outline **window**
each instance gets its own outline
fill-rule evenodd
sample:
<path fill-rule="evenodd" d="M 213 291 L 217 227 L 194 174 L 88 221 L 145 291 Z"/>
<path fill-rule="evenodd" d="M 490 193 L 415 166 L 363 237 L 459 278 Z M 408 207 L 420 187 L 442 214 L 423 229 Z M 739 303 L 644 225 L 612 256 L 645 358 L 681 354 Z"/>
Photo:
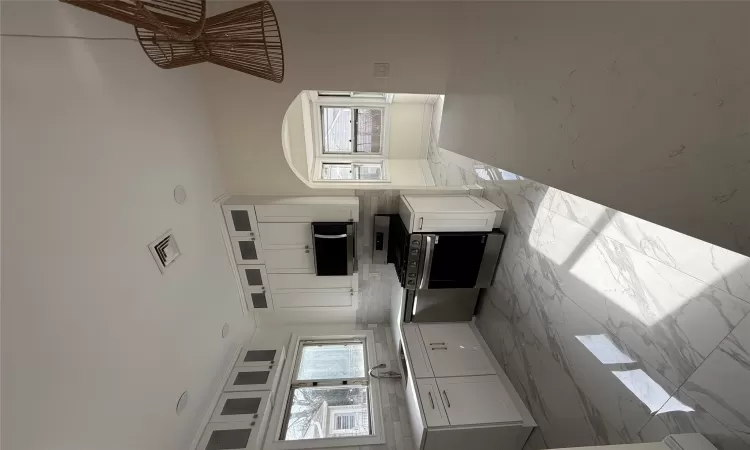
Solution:
<path fill-rule="evenodd" d="M 296 350 L 288 376 L 288 393 L 283 401 L 283 410 L 277 427 L 278 433 L 272 448 L 306 448 L 380 444 L 384 442 L 380 423 L 379 388 L 377 383 L 370 384 L 368 367 L 376 365 L 371 331 L 360 335 L 293 338 L 292 343 L 296 342 Z"/>
<path fill-rule="evenodd" d="M 382 108 L 348 107 L 320 106 L 321 122 L 322 150 L 323 154 L 350 154 L 354 153 L 375 154 L 382 153 L 384 111 Z"/>
<path fill-rule="evenodd" d="M 383 180 L 383 162 L 371 163 L 335 162 L 322 162 L 321 178 L 325 180 Z"/>

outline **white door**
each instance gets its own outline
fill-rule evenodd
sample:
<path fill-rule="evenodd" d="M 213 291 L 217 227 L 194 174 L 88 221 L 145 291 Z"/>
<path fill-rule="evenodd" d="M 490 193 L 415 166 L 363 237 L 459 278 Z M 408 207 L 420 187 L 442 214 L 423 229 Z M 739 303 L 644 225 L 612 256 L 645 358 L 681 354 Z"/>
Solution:
<path fill-rule="evenodd" d="M 312 227 L 310 222 L 304 223 L 260 223 L 259 226 L 261 242 L 265 250 L 275 249 L 302 248 L 311 250 L 313 248 L 312 239 Z"/>
<path fill-rule="evenodd" d="M 236 263 L 239 264 L 248 264 L 263 263 L 263 250 L 259 240 L 254 237 L 232 237 L 231 241 Z"/>
<path fill-rule="evenodd" d="M 258 223 L 256 219 L 256 214 L 254 206 L 223 205 L 222 208 L 230 237 L 244 237 L 257 235 L 258 229 Z"/>
<path fill-rule="evenodd" d="M 450 426 L 496 423 L 522 423 L 522 418 L 513 403 L 498 376 L 484 376 L 441 378 L 436 379 L 439 391 L 445 406 Z"/>
<path fill-rule="evenodd" d="M 317 276 L 314 274 L 271 274 L 269 277 L 271 287 L 273 292 L 284 291 L 290 289 L 312 290 L 321 289 L 335 289 L 340 288 L 353 289 L 353 279 L 357 275 L 351 276 L 346 275 L 342 276 Z"/>
<path fill-rule="evenodd" d="M 245 301 L 248 310 L 273 310 L 275 307 L 271 293 L 264 288 L 259 292 L 248 289 L 244 290 Z"/>
<path fill-rule="evenodd" d="M 268 273 L 304 273 L 311 274 L 315 273 L 315 268 L 314 255 L 312 250 L 303 248 L 279 249 L 275 249 L 269 250 L 264 248 L 263 254 L 264 260 Z"/>
<path fill-rule="evenodd" d="M 260 367 L 273 365 L 282 362 L 284 357 L 283 347 L 273 348 L 259 349 L 243 347 L 238 357 L 235 367 Z"/>
<path fill-rule="evenodd" d="M 465 323 L 442 323 L 440 324 L 420 324 L 419 327 L 432 368 L 435 377 L 465 376 L 478 375 L 495 375 L 495 370 L 469 325 Z"/>

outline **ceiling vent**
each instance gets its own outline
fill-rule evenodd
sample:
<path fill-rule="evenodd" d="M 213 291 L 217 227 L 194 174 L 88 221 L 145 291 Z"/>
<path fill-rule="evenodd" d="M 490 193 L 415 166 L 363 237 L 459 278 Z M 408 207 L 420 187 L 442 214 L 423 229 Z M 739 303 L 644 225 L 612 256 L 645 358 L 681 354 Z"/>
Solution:
<path fill-rule="evenodd" d="M 167 267 L 171 264 L 180 256 L 180 252 L 171 230 L 169 230 L 150 244 L 149 248 L 161 273 L 164 273 Z"/>

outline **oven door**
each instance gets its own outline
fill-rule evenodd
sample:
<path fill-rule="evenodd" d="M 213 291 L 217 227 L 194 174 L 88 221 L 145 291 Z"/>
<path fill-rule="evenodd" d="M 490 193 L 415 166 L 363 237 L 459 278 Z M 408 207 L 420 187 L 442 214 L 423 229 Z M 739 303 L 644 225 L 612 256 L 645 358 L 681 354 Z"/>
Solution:
<path fill-rule="evenodd" d="M 354 223 L 321 223 L 312 223 L 315 268 L 316 276 L 339 276 L 352 275 L 355 269 L 354 245 Z"/>
<path fill-rule="evenodd" d="M 417 281 L 418 289 L 451 289 L 474 288 L 480 271 L 487 241 L 488 233 L 443 233 L 439 234 L 424 234 L 421 247 L 421 256 L 419 273 Z"/>

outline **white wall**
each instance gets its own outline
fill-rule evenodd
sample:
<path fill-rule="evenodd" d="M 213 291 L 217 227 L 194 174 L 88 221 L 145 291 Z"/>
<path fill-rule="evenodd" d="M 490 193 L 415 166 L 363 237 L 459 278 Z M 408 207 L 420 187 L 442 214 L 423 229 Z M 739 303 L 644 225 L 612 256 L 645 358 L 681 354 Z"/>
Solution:
<path fill-rule="evenodd" d="M 192 69 L 165 71 L 151 64 L 136 42 L 2 37 L 2 448 L 12 450 L 62 449 L 184 450 L 190 445 L 235 342 L 248 335 L 252 325 L 243 315 L 211 200 L 225 190 L 196 72 Z M 2 2 L 2 32 L 96 36 L 133 36 L 133 28 L 59 2 Z M 184 255 L 161 276 L 146 245 L 171 227 Z M 185 186 L 189 197 L 183 206 L 174 202 L 172 191 L 177 184 Z M 178 417 L 174 409 L 182 390 L 189 390 L 188 408 Z M 229 338 L 220 338 L 224 321 L 232 326 Z"/>
<path fill-rule="evenodd" d="M 303 120 L 303 96 L 299 94 L 290 105 L 285 117 L 287 121 L 287 127 L 289 139 L 289 151 L 291 163 L 298 172 L 303 176 L 307 176 L 309 172 Z"/>
<path fill-rule="evenodd" d="M 456 36 L 461 48 L 477 51 L 456 52 L 455 71 L 448 84 L 443 121 L 442 147 L 750 256 L 750 157 L 750 65 L 746 43 L 750 41 L 750 3 L 681 2 L 513 3 L 475 5 L 462 19 L 471 24 L 471 32 Z"/>
<path fill-rule="evenodd" d="M 412 187 L 426 186 L 426 183 L 422 168 L 424 160 L 418 159 L 388 159 L 391 186 Z"/>
<path fill-rule="evenodd" d="M 389 158 L 396 159 L 409 159 L 426 158 L 430 122 L 432 114 L 432 101 L 434 96 L 422 94 L 395 94 L 390 109 L 390 121 Z"/>
<path fill-rule="evenodd" d="M 289 104 L 303 88 L 389 92 L 446 93 L 444 127 L 454 137 L 443 142 L 446 148 L 734 250 L 750 253 L 749 182 L 742 161 L 747 160 L 748 64 L 743 44 L 749 40 L 750 3 L 622 2 L 618 3 L 520 2 L 283 2 L 274 4 L 282 28 L 286 62 L 286 78 L 281 86 L 218 67 L 203 67 L 222 163 L 232 190 L 261 193 L 301 193 L 310 191 L 287 167 L 280 146 L 280 123 Z M 391 73 L 388 79 L 372 78 L 373 62 L 390 62 Z M 670 158 L 684 144 L 685 152 Z"/>

